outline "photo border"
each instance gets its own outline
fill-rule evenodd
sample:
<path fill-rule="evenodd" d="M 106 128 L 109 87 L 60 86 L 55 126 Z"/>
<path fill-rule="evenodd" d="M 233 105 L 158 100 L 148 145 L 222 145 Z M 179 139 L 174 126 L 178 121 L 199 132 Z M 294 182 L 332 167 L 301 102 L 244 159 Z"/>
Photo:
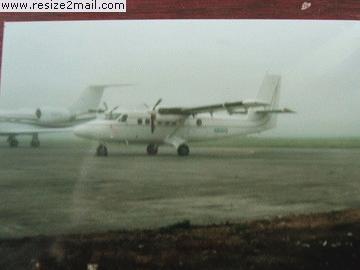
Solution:
<path fill-rule="evenodd" d="M 354 0 L 246 0 L 211 0 L 207 1 L 203 0 L 127 0 L 126 13 L 0 13 L 0 87 L 1 85 L 2 63 L 4 28 L 6 22 L 60 21 L 107 20 L 148 20 L 179 19 L 273 19 L 326 20 L 360 20 L 360 1 Z"/>

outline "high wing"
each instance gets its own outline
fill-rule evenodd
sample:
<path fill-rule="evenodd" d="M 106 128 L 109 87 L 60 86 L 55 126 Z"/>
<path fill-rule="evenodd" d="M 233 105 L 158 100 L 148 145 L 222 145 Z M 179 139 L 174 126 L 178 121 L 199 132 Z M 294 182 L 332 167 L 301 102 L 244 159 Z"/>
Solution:
<path fill-rule="evenodd" d="M 46 128 L 35 126 L 31 124 L 17 123 L 12 123 L 6 122 L 8 123 L 0 123 L 0 136 L 21 135 L 29 135 L 41 133 L 48 133 L 67 132 L 71 132 L 73 129 L 73 127 L 65 128 Z"/>
<path fill-rule="evenodd" d="M 249 108 L 258 107 L 264 107 L 269 105 L 269 103 L 253 100 L 255 101 L 245 101 L 229 102 L 210 105 L 201 106 L 197 107 L 171 107 L 159 108 L 158 111 L 159 114 L 174 114 L 187 116 L 202 113 L 212 113 L 218 111 L 227 111 L 229 114 L 238 113 L 237 109 L 243 109 L 245 113 Z"/>

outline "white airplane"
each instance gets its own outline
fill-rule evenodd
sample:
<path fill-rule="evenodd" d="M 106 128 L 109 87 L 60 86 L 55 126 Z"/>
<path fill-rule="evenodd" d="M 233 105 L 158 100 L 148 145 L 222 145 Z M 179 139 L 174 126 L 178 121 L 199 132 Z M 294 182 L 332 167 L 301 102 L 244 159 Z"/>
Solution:
<path fill-rule="evenodd" d="M 261 86 L 256 100 L 241 101 L 194 107 L 170 107 L 156 108 L 161 102 L 160 98 L 151 111 L 138 112 L 116 113 L 116 107 L 109 113 L 105 115 L 105 119 L 98 119 L 79 126 L 74 129 L 75 135 L 88 139 L 98 141 L 99 145 L 96 152 L 98 156 L 108 156 L 107 143 L 121 142 L 139 144 L 147 144 L 147 153 L 150 155 L 156 155 L 158 151 L 158 146 L 166 144 L 171 145 L 177 149 L 178 155 L 183 156 L 189 155 L 189 149 L 188 142 L 195 141 L 206 140 L 224 137 L 237 136 L 261 132 L 275 127 L 276 123 L 276 114 L 281 113 L 290 113 L 294 111 L 286 108 L 282 109 L 278 107 L 281 77 L 277 75 L 266 75 Z M 224 111 L 230 114 L 246 114 L 246 119 L 232 118 L 218 118 L 214 117 L 213 112 Z M 211 115 L 203 115 L 208 112 Z"/>
<path fill-rule="evenodd" d="M 40 142 L 38 136 L 39 133 L 46 133 L 66 131 L 72 131 L 73 126 L 95 119 L 98 112 L 103 112 L 103 109 L 98 109 L 99 104 L 105 88 L 115 86 L 113 85 L 95 85 L 89 87 L 83 91 L 79 98 L 70 106 L 68 108 L 60 107 L 42 107 L 35 109 L 22 109 L 14 111 L 0 111 L 0 136 L 6 136 L 8 137 L 7 141 L 11 147 L 17 147 L 19 143 L 16 136 L 21 135 L 32 135 L 31 146 L 34 147 L 40 147 Z"/>

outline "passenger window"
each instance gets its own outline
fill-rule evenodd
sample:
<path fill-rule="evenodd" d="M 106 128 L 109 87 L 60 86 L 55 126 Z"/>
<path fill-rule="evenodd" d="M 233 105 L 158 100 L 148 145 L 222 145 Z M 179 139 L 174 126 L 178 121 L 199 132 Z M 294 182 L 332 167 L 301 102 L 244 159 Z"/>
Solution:
<path fill-rule="evenodd" d="M 167 120 L 165 123 L 165 126 L 169 126 L 170 124 L 169 120 L 168 122 Z"/>
<path fill-rule="evenodd" d="M 121 122 L 126 122 L 128 118 L 128 116 L 129 115 L 126 114 L 122 115 L 122 117 L 120 119 Z"/>
<path fill-rule="evenodd" d="M 198 127 L 199 125 L 199 128 L 202 124 L 202 120 L 201 119 L 197 119 L 196 123 Z"/>
<path fill-rule="evenodd" d="M 162 125 L 162 121 L 157 121 L 157 123 L 160 127 Z"/>
<path fill-rule="evenodd" d="M 142 118 L 138 118 L 137 123 L 138 121 L 138 125 L 142 125 L 143 121 Z"/>
<path fill-rule="evenodd" d="M 148 118 L 145 119 L 145 124 L 148 125 L 150 124 L 150 119 Z"/>
<path fill-rule="evenodd" d="M 176 122 L 174 121 L 172 121 L 171 124 L 172 126 L 176 126 Z"/>

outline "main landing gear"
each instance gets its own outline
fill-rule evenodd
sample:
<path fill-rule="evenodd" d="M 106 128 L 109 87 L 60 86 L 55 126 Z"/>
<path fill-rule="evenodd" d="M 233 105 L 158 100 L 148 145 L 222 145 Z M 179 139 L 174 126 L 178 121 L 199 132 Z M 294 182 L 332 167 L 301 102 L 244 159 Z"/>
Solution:
<path fill-rule="evenodd" d="M 7 140 L 8 143 L 10 147 L 14 148 L 18 147 L 19 143 L 15 135 L 10 135 Z M 40 146 L 40 142 L 38 136 L 38 134 L 33 134 L 32 139 L 30 143 L 30 146 L 36 148 Z"/>
<path fill-rule="evenodd" d="M 7 141 L 9 145 L 9 146 L 14 148 L 18 146 L 19 142 L 14 135 L 12 135 L 8 137 Z"/>
<path fill-rule="evenodd" d="M 40 146 L 40 142 L 38 138 L 38 134 L 33 134 L 33 135 L 32 139 L 30 143 L 31 147 L 32 147 L 36 148 Z"/>
<path fill-rule="evenodd" d="M 104 144 L 100 144 L 97 148 L 96 153 L 97 156 L 108 156 L 108 152 L 107 148 Z"/>
<path fill-rule="evenodd" d="M 188 156 L 190 152 L 189 146 L 186 144 L 182 144 L 177 148 L 177 152 L 179 156 Z"/>
<path fill-rule="evenodd" d="M 178 146 L 177 151 L 178 155 L 181 156 L 188 156 L 190 152 L 189 146 L 186 144 L 182 144 Z M 97 148 L 96 153 L 97 156 L 101 156 L 105 157 L 108 156 L 108 152 L 107 148 L 104 144 L 100 144 Z M 147 154 L 153 156 L 157 154 L 158 152 L 158 145 L 153 143 L 151 143 L 147 146 L 146 151 L 147 149 Z"/>
<path fill-rule="evenodd" d="M 152 143 L 147 146 L 147 151 L 148 155 L 156 155 L 158 152 L 158 146 L 155 144 Z"/>
<path fill-rule="evenodd" d="M 182 144 L 178 146 L 177 151 L 178 155 L 181 156 L 188 156 L 190 152 L 189 146 L 186 144 Z M 148 155 L 156 155 L 158 152 L 158 145 L 152 143 L 147 146 L 147 151 Z"/>

